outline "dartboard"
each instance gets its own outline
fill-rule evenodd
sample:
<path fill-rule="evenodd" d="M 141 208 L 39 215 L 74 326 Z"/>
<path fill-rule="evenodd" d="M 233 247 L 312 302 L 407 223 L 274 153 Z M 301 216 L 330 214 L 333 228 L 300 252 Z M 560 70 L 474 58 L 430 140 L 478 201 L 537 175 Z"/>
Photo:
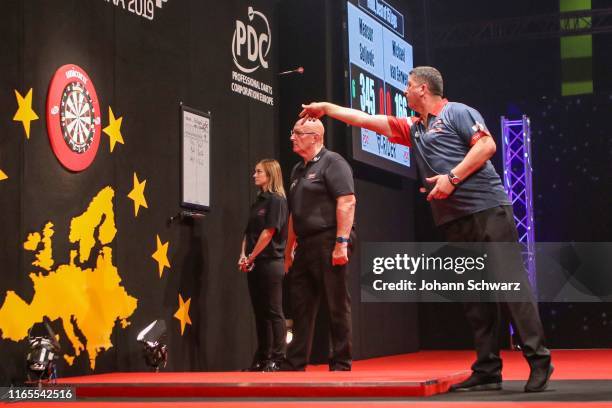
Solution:
<path fill-rule="evenodd" d="M 88 167 L 94 160 L 99 146 L 101 129 L 100 120 L 100 111 L 96 91 L 90 78 L 83 69 L 70 63 L 59 68 L 51 81 L 47 101 L 47 124 L 48 134 L 52 149 L 61 164 L 73 171 L 81 171 Z"/>
<path fill-rule="evenodd" d="M 92 99 L 87 90 L 78 82 L 71 82 L 64 90 L 61 101 L 60 113 L 62 133 L 64 140 L 71 150 L 78 153 L 82 153 L 88 150 L 94 138 L 95 130 L 95 109 L 93 105 Z"/>

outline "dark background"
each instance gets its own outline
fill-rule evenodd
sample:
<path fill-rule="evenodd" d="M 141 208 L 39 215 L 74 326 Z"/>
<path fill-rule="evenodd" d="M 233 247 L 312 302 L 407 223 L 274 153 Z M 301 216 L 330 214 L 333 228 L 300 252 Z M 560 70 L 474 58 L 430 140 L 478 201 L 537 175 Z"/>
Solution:
<path fill-rule="evenodd" d="M 336 0 L 228 1 L 168 0 L 152 22 L 115 7 L 103 0 L 8 0 L 1 3 L 0 28 L 0 167 L 10 178 L 0 183 L 0 304 L 9 289 L 28 301 L 34 293 L 28 275 L 34 255 L 21 249 L 27 233 L 40 230 L 48 220 L 55 222 L 54 253 L 56 264 L 67 263 L 70 246 L 67 237 L 70 219 L 83 212 L 94 194 L 108 184 L 116 190 L 114 204 L 118 233 L 111 247 L 127 293 L 138 298 L 138 307 L 125 330 L 117 325 L 112 335 L 113 348 L 99 354 L 95 372 L 145 370 L 135 334 L 156 317 L 168 322 L 170 357 L 167 370 L 234 370 L 247 366 L 255 347 L 254 326 L 245 277 L 236 271 L 235 264 L 249 205 L 256 193 L 250 178 L 253 164 L 262 157 L 279 157 L 286 178 L 298 157 L 292 153 L 287 135 L 304 101 L 327 100 L 346 105 L 344 30 L 345 2 Z M 424 31 L 447 24 L 558 12 L 558 0 L 498 2 L 471 0 L 464 2 L 433 0 L 395 1 L 388 2 L 407 16 L 407 35 L 415 50 L 415 65 L 435 65 L 444 75 L 446 97 L 479 108 L 499 144 L 500 115 L 528 114 L 532 121 L 537 241 L 611 241 L 612 180 L 610 170 L 612 151 L 607 121 L 612 108 L 611 35 L 593 35 L 594 96 L 562 97 L 559 38 L 446 48 L 424 42 Z M 458 306 L 445 304 L 371 304 L 359 302 L 358 248 L 351 266 L 355 359 L 435 348 L 471 348 L 471 334 Z M 75 175 L 62 168 L 50 149 L 45 124 L 46 89 L 56 68 L 70 62 L 85 69 L 96 86 L 104 125 L 108 124 L 108 105 L 123 118 L 122 132 L 125 142 L 111 153 L 104 133 L 96 160 L 88 170 Z M 357 189 L 357 228 L 360 241 L 434 241 L 442 238 L 432 224 L 430 211 L 415 182 L 352 161 Z M 212 113 L 212 211 L 203 221 L 167 225 L 166 220 L 179 210 L 179 124 L 178 103 L 182 101 L 191 107 Z M 267 14 L 273 34 L 270 69 L 250 75 L 274 86 L 274 108 L 230 91 L 232 64 L 231 41 L 236 18 L 245 21 L 249 5 Z M 542 304 L 541 311 L 551 347 L 609 347 L 612 309 L 608 304 Z M 18 381 L 23 377 L 24 342 L 0 341 L 0 384 Z M 22 124 L 11 120 L 16 110 L 14 88 L 24 94 L 34 88 L 33 108 L 41 119 L 33 122 L 29 141 L 25 139 Z M 326 145 L 348 158 L 350 151 L 346 125 L 326 119 Z M 145 193 L 149 205 L 134 218 L 132 201 L 125 197 L 132 188 L 132 172 L 147 180 Z M 149 257 L 155 250 L 155 234 L 170 242 L 169 259 L 172 266 L 159 280 L 156 263 Z M 178 292 L 191 300 L 191 324 L 181 337 L 176 313 Z M 324 313 L 315 341 L 314 361 L 325 361 L 327 344 Z M 61 363 L 60 376 L 91 373 L 85 353 L 71 367 Z M 274 73 L 301 66 L 305 68 L 304 76 L 277 77 Z M 610 7 L 604 0 L 593 0 L 592 8 Z M 500 147 L 493 161 L 501 169 Z M 52 325 L 63 335 L 59 321 Z"/>

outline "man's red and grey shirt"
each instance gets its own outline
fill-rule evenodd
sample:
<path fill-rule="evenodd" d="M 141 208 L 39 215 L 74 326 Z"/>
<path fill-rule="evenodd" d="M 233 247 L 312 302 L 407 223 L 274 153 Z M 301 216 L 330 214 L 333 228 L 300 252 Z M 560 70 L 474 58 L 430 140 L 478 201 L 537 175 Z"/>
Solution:
<path fill-rule="evenodd" d="M 438 175 L 446 175 L 463 160 L 472 146 L 481 138 L 490 135 L 482 117 L 478 111 L 464 104 L 447 101 L 445 98 L 427 118 L 428 124 L 420 117 L 399 118 L 387 116 L 392 133 L 391 142 L 403 144 L 412 148 L 421 180 L 424 186 L 429 190 L 434 187 L 424 179 Z M 439 200 L 431 200 L 431 205 L 435 223 L 441 225 L 464 216 L 502 205 L 511 205 L 500 178 L 489 159 L 483 166 L 462 182 L 448 198 Z"/>

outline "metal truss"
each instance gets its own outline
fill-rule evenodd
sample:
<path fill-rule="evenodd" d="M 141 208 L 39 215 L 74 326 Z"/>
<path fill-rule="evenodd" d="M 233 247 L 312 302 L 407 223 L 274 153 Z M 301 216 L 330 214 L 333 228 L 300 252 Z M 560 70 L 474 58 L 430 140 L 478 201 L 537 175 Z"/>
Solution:
<path fill-rule="evenodd" d="M 522 245 L 523 258 L 533 290 L 537 294 L 535 251 L 534 216 L 533 202 L 530 125 L 530 119 L 524 114 L 521 120 L 510 120 L 501 116 L 504 177 L 504 186 L 513 206 L 515 221 L 519 236 L 519 241 Z"/>

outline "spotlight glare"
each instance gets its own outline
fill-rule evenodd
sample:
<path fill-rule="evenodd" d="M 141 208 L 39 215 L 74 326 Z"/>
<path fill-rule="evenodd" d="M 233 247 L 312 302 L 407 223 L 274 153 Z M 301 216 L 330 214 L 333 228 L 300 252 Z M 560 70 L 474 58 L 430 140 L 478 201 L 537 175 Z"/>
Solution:
<path fill-rule="evenodd" d="M 165 321 L 160 319 L 154 321 L 142 330 L 137 336 L 137 341 L 143 344 L 143 356 L 147 365 L 153 368 L 158 373 L 160 367 L 166 367 L 168 355 L 167 345 L 161 343 L 161 339 L 165 336 L 166 328 Z"/>

